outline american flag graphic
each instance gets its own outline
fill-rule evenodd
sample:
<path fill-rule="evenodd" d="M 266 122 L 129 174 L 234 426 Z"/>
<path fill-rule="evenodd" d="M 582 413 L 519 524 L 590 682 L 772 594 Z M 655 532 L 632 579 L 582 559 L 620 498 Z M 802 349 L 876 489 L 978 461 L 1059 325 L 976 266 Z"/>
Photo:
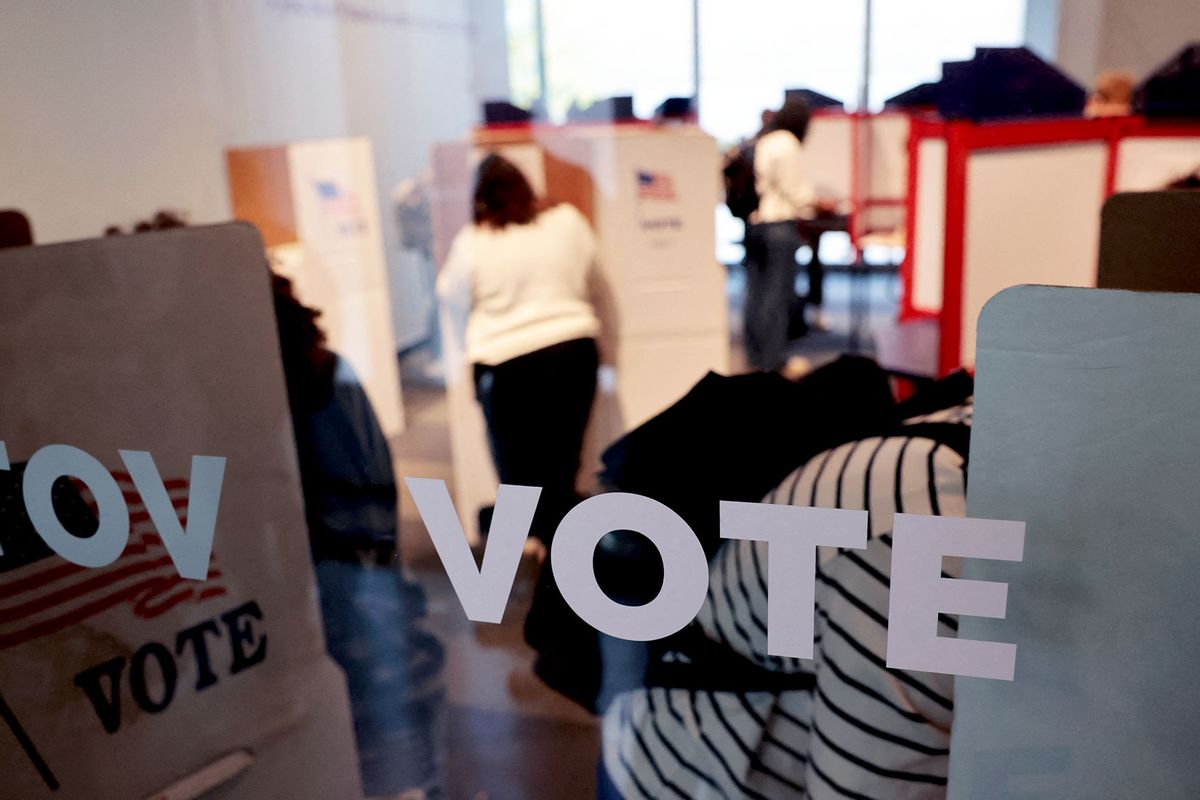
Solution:
<path fill-rule="evenodd" d="M 637 196 L 639 200 L 676 200 L 676 195 L 673 182 L 668 174 L 643 170 L 637 170 Z"/>
<path fill-rule="evenodd" d="M 126 607 L 135 618 L 154 619 L 185 603 L 200 604 L 228 593 L 212 554 L 208 581 L 187 580 L 179 576 L 129 473 L 113 473 L 129 509 L 131 537 L 119 559 L 102 568 L 86 568 L 67 561 L 46 548 L 29 523 L 24 509 L 19 480 L 0 488 L 0 519 L 26 529 L 23 554 L 6 542 L 0 564 L 0 622 L 0 651 L 64 630 L 114 608 Z M 72 515 L 77 522 L 90 514 L 90 529 L 94 529 L 97 510 L 93 499 L 86 489 L 61 481 L 55 490 L 55 506 L 64 525 L 70 529 Z M 186 529 L 188 481 L 177 479 L 164 482 L 177 516 Z"/>
<path fill-rule="evenodd" d="M 357 219 L 361 216 L 359 204 L 355 193 L 341 187 L 334 181 L 316 181 L 316 191 L 321 203 L 323 212 L 328 215 Z"/>
<path fill-rule="evenodd" d="M 317 180 L 315 184 L 315 189 L 321 205 L 321 211 L 331 232 L 340 237 L 352 237 L 363 232 L 366 228 L 366 221 L 355 193 L 339 185 L 335 180 Z"/>

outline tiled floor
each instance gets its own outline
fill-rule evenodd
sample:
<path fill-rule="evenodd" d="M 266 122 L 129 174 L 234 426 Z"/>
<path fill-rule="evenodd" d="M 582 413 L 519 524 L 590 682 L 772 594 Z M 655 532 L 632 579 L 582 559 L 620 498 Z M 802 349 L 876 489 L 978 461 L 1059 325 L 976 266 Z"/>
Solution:
<path fill-rule="evenodd" d="M 424 589 L 428 607 L 427 618 L 418 624 L 440 639 L 445 655 L 440 677 L 444 700 L 436 709 L 420 711 L 429 719 L 414 719 L 412 724 L 431 740 L 439 757 L 437 780 L 421 794 L 399 795 L 402 786 L 386 787 L 390 796 L 464 798 L 475 800 L 533 800 L 594 797 L 599 738 L 597 719 L 543 685 L 531 672 L 533 652 L 523 641 L 522 624 L 528 607 L 535 567 L 529 561 L 524 562 L 502 624 L 472 624 L 465 617 L 408 493 L 402 492 L 401 548 L 408 575 Z M 406 432 L 392 443 L 400 464 L 400 475 L 451 479 L 447 407 L 442 389 L 414 378 L 418 353 L 405 369 Z M 851 284 L 843 274 L 828 277 L 826 293 L 831 332 L 812 334 L 796 343 L 795 352 L 817 365 L 847 350 Z M 863 287 L 870 302 L 867 327 L 886 332 L 895 314 L 895 278 L 873 277 Z M 730 276 L 731 320 L 735 370 L 744 366 L 738 335 L 742 289 L 739 275 Z M 866 336 L 863 349 L 872 350 L 874 337 Z"/>

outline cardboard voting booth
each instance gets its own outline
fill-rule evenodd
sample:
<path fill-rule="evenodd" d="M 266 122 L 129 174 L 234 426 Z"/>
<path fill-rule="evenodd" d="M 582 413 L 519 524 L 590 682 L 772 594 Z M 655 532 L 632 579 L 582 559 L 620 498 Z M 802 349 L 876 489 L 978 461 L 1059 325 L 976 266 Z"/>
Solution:
<path fill-rule="evenodd" d="M 0 252 L 0 358 L 5 375 L 0 394 L 0 627 L 0 793 L 6 797 L 43 798 L 352 798 L 362 795 L 344 678 L 325 653 L 315 596 L 297 462 L 262 240 L 248 224 L 230 224 Z M 214 527 L 206 579 L 180 576 L 170 529 L 176 523 L 194 537 L 206 518 Z M 46 545 L 106 541 L 123 535 L 121 512 L 127 514 L 128 543 L 91 567 L 72 563 Z M 48 448 L 62 452 L 74 447 L 72 479 L 38 484 Z M 52 497 L 54 523 L 33 523 L 37 505 Z M 138 475 L 146 467 L 127 451 L 142 451 L 152 457 L 151 480 Z M 223 475 L 199 474 L 206 459 L 223 459 Z"/>
<path fill-rule="evenodd" d="M 278 146 L 228 150 L 226 159 L 234 217 L 250 222 L 260 229 L 276 271 L 292 280 L 299 300 L 322 311 L 320 323 L 329 339 L 329 346 L 348 361 L 366 390 L 384 433 L 390 438 L 404 431 L 404 421 L 386 264 L 370 140 L 362 138 L 296 142 Z"/>
<path fill-rule="evenodd" d="M 1200 601 L 1200 538 L 1195 530 L 1200 508 L 1193 467 L 1200 444 L 1194 399 L 1200 394 L 1200 295 L 1023 286 L 1002 292 L 988 304 L 980 318 L 968 516 L 1026 522 L 1024 562 L 964 561 L 964 577 L 1008 583 L 1006 619 L 961 618 L 959 637 L 1017 643 L 1014 681 L 956 680 L 949 786 L 950 800 L 1004 798 L 1193 797 L 1200 778 L 1194 745 L 1200 736 L 1200 688 L 1195 679 L 1200 636 L 1195 620 Z"/>
<path fill-rule="evenodd" d="M 967 121 L 913 120 L 910 147 L 907 236 L 908 252 L 902 270 L 901 320 L 933 319 L 939 330 L 939 372 L 975 363 L 976 324 L 985 302 L 1006 287 L 1027 283 L 1090 287 L 1097 284 L 1097 260 L 1102 204 L 1114 192 L 1155 190 L 1200 166 L 1200 124 L 1161 125 L 1136 117 L 975 123 Z"/>
<path fill-rule="evenodd" d="M 820 198 L 838 200 L 848 217 L 848 231 L 855 246 L 864 246 L 863 237 L 875 234 L 902 234 L 904 229 L 909 162 L 908 145 L 911 117 L 906 113 L 890 111 L 870 113 L 822 110 L 814 111 L 804 143 L 810 176 Z"/>
<path fill-rule="evenodd" d="M 599 453 L 623 432 L 640 424 L 677 400 L 709 370 L 729 371 L 728 315 L 724 271 L 715 261 L 715 211 L 720 191 L 719 151 L 713 139 L 692 126 L 662 128 L 635 124 L 484 129 L 471 142 L 447 143 L 434 149 L 435 192 L 432 204 L 436 258 L 442 263 L 454 235 L 470 221 L 473 170 L 484 152 L 495 150 L 519 165 L 537 192 L 575 205 L 590 219 L 596 235 L 603 290 L 597 301 L 604 328 L 601 347 L 607 361 L 584 450 L 580 486 L 594 482 Z M 497 484 L 486 441 L 485 427 L 463 353 L 460 332 L 463 322 L 442 318 L 456 499 L 468 516 L 494 499 Z"/>

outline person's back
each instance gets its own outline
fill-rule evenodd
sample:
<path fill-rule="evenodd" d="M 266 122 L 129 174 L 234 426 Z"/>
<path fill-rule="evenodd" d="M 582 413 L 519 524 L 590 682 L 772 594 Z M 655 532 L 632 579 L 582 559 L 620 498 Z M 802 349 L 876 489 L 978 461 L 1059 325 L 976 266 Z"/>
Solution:
<path fill-rule="evenodd" d="M 439 282 L 439 293 L 446 297 L 460 293 L 472 299 L 466 339 L 468 360 L 477 363 L 498 364 L 555 343 L 597 336 L 600 324 L 589 298 L 589 276 L 597 249 L 587 221 L 579 211 L 569 204 L 559 204 L 539 213 L 528 223 L 496 227 L 482 223 L 467 227 L 456 238 Z"/>
<path fill-rule="evenodd" d="M 759 205 L 750 216 L 746 239 L 746 291 L 744 307 L 745 334 L 744 339 L 749 364 L 755 369 L 776 370 L 783 368 L 786 362 L 795 294 L 796 253 L 802 243 L 797 220 L 814 216 L 816 193 L 808 172 L 803 142 L 807 133 L 810 115 L 807 105 L 798 101 L 788 101 L 775 115 L 768 130 L 759 135 L 754 150 L 754 168 Z M 820 287 L 820 277 L 817 273 L 810 282 L 813 287 Z"/>
<path fill-rule="evenodd" d="M 755 145 L 754 164 L 759 205 L 751 221 L 758 223 L 780 222 L 813 217 L 816 198 L 815 188 L 810 178 L 805 147 L 793 132 L 783 129 L 776 129 L 760 137 Z"/>

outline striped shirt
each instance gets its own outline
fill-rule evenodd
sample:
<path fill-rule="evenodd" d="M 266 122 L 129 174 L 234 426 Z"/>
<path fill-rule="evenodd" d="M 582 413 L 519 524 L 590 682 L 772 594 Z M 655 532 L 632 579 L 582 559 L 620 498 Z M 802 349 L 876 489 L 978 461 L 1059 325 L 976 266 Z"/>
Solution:
<path fill-rule="evenodd" d="M 711 561 L 709 594 L 696 622 L 709 637 L 765 668 L 777 671 L 812 673 L 813 690 L 738 693 L 655 687 L 619 695 L 603 720 L 603 764 L 625 798 L 816 798 L 944 798 L 954 677 L 885 668 L 892 514 L 965 515 L 965 463 L 955 450 L 925 437 L 896 435 L 853 442 L 819 454 L 783 481 L 763 502 L 865 510 L 870 514 L 870 535 L 866 550 L 822 549 L 818 556 L 814 661 L 767 655 L 766 601 L 768 548 L 764 542 L 729 541 Z M 970 423 L 969 406 L 913 421 Z M 940 617 L 939 635 L 953 636 L 957 626 L 954 618 Z M 957 576 L 957 564 L 946 573 Z"/>

